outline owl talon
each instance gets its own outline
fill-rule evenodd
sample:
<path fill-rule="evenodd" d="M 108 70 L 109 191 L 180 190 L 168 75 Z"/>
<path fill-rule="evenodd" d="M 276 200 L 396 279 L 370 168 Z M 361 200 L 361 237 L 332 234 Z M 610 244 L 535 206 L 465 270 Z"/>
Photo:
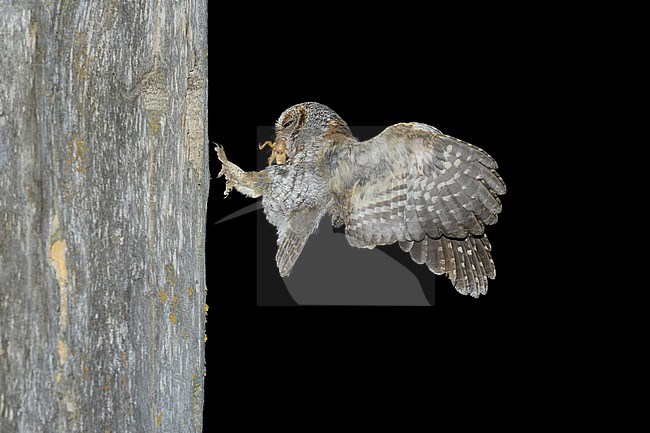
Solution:
<path fill-rule="evenodd" d="M 223 146 L 217 145 L 215 148 L 219 160 L 222 164 L 222 167 L 217 176 L 217 178 L 225 176 L 226 180 L 226 187 L 224 193 L 224 197 L 228 196 L 230 191 L 236 186 L 235 177 L 236 179 L 236 166 L 227 160 Z"/>
<path fill-rule="evenodd" d="M 237 178 L 235 171 L 232 166 L 233 164 L 229 162 L 224 163 L 222 169 L 217 177 L 224 175 L 226 179 L 226 187 L 224 192 L 224 196 L 227 197 L 229 193 L 237 184 L 236 180 Z"/>
<path fill-rule="evenodd" d="M 235 183 L 231 181 L 227 181 L 226 183 L 226 187 L 224 193 L 224 197 L 227 197 L 234 187 Z"/>
<path fill-rule="evenodd" d="M 218 158 L 222 165 L 217 177 L 225 176 L 225 186 L 224 197 L 228 196 L 230 192 L 234 189 L 247 196 L 254 198 L 261 196 L 266 182 L 266 172 L 246 172 L 236 165 L 228 160 L 222 146 L 218 145 L 215 148 Z"/>
<path fill-rule="evenodd" d="M 225 165 L 228 161 L 227 156 L 226 158 L 225 152 L 223 146 L 219 145 L 216 145 L 215 150 L 217 153 L 218 158 L 220 162 Z M 220 173 L 219 177 L 221 175 Z"/>

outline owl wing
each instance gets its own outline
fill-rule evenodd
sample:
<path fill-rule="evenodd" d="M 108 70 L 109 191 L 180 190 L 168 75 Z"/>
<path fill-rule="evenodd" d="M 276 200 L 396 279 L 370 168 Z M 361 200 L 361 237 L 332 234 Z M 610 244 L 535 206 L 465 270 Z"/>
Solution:
<path fill-rule="evenodd" d="M 348 191 L 344 214 L 346 236 L 351 246 L 367 248 L 399 242 L 403 250 L 408 251 L 417 263 L 426 263 L 433 273 L 447 274 L 458 291 L 475 297 L 487 291 L 487 278 L 494 278 L 494 267 L 490 254 L 490 245 L 484 233 L 484 225 L 495 223 L 502 208 L 498 196 L 506 192 L 505 184 L 496 172 L 497 164 L 486 152 L 470 144 L 444 134 L 429 125 L 414 123 L 403 123 L 389 127 L 376 137 L 351 147 L 349 156 L 353 187 Z"/>

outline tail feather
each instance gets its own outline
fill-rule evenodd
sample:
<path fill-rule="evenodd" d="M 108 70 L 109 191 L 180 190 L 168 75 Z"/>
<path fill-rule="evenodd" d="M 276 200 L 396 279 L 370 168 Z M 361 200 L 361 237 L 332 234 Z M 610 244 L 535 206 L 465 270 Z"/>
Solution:
<path fill-rule="evenodd" d="M 487 276 L 491 279 L 494 279 L 496 274 L 495 269 L 494 263 L 490 254 L 491 246 L 486 236 L 481 236 L 483 237 L 477 239 L 475 243 L 479 259 L 482 263 L 486 271 Z"/>
<path fill-rule="evenodd" d="M 476 240 L 474 237 L 470 237 L 469 240 L 472 248 L 467 250 L 467 254 L 471 259 L 473 268 L 475 272 L 479 279 L 479 284 L 478 286 L 480 294 L 485 294 L 487 290 L 488 281 L 488 277 L 485 270 L 483 263 L 479 260 L 477 248 L 476 244 Z M 480 292 L 483 287 L 484 291 Z"/>
<path fill-rule="evenodd" d="M 462 254 L 464 257 L 461 263 L 464 268 L 465 273 L 467 277 L 467 282 L 468 284 L 467 289 L 470 295 L 474 297 L 479 297 L 480 275 L 477 270 L 472 259 L 473 249 L 469 238 L 463 241 L 456 241 L 458 245 L 459 254 Z"/>
<path fill-rule="evenodd" d="M 403 241 L 405 242 L 400 241 L 399 244 L 400 248 L 404 251 L 406 252 L 410 252 L 414 244 L 414 241 Z"/>
<path fill-rule="evenodd" d="M 436 239 L 428 239 L 428 241 L 431 245 L 430 246 L 430 252 L 427 257 L 427 265 L 430 271 L 437 275 L 443 275 L 445 268 L 445 262 L 443 250 L 443 246 L 442 242 L 440 238 Z"/>
<path fill-rule="evenodd" d="M 410 252 L 412 259 L 419 264 L 426 263 L 429 270 L 438 275 L 446 274 L 458 292 L 462 294 L 468 294 L 474 298 L 487 293 L 488 279 L 495 279 L 495 269 L 490 253 L 491 247 L 486 235 L 476 237 L 470 236 L 464 239 L 453 239 L 442 237 L 434 239 L 427 236 L 421 241 L 399 242 L 404 251 Z"/>
<path fill-rule="evenodd" d="M 416 263 L 421 264 L 425 263 L 427 255 L 427 250 L 428 246 L 426 240 L 426 236 L 423 241 L 415 241 L 410 251 L 410 254 L 412 258 Z"/>
<path fill-rule="evenodd" d="M 451 252 L 454 256 L 455 260 L 456 272 L 456 281 L 452 280 L 452 282 L 457 291 L 462 294 L 468 294 L 470 289 L 469 284 L 468 277 L 465 268 L 465 257 L 463 253 L 463 249 L 457 240 L 451 240 L 450 245 L 452 251 Z"/>
<path fill-rule="evenodd" d="M 443 236 L 441 239 L 443 246 L 443 252 L 445 260 L 445 272 L 448 276 L 452 282 L 452 283 L 456 281 L 457 277 L 456 268 L 455 257 L 453 253 L 452 240 Z"/>
<path fill-rule="evenodd" d="M 301 236 L 287 230 L 278 240 L 278 250 L 276 256 L 276 262 L 281 276 L 285 277 L 289 275 L 309 236 Z"/>

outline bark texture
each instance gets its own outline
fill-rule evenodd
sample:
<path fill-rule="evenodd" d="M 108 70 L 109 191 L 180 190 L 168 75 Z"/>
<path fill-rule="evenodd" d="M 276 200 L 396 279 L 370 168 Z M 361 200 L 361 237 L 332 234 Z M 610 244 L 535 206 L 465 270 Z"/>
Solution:
<path fill-rule="evenodd" d="M 0 1 L 0 300 L 0 432 L 200 432 L 202 428 L 205 310 L 205 276 L 204 253 L 206 207 L 209 182 L 207 144 L 207 6 L 205 0 L 75 1 Z"/>

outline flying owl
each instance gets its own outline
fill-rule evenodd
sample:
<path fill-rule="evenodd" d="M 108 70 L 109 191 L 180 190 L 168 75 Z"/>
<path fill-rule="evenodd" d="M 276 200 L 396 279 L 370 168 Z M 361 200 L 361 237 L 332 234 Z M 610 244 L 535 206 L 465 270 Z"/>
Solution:
<path fill-rule="evenodd" d="M 435 274 L 448 276 L 458 292 L 476 297 L 487 292 L 488 280 L 495 278 L 495 267 L 490 253 L 491 248 L 483 227 L 495 223 L 503 207 L 498 197 L 506 192 L 506 186 L 496 171 L 497 163 L 482 149 L 443 133 L 434 127 L 420 123 L 400 123 L 389 127 L 372 139 L 360 142 L 354 137 L 345 121 L 336 113 L 325 105 L 309 102 L 293 106 L 283 112 L 275 126 L 276 138 L 273 149 L 282 151 L 275 160 L 279 162 L 260 171 L 246 172 L 227 159 L 223 147 L 217 145 L 216 150 L 223 166 L 218 176 L 226 176 L 225 196 L 234 188 L 248 197 L 262 197 L 264 212 L 269 222 L 276 227 L 278 235 L 276 261 L 281 277 L 289 275 L 308 238 L 317 228 L 322 217 L 329 214 L 335 227 L 345 226 L 345 236 L 352 247 L 372 248 L 397 242 L 419 264 L 425 264 Z"/>

